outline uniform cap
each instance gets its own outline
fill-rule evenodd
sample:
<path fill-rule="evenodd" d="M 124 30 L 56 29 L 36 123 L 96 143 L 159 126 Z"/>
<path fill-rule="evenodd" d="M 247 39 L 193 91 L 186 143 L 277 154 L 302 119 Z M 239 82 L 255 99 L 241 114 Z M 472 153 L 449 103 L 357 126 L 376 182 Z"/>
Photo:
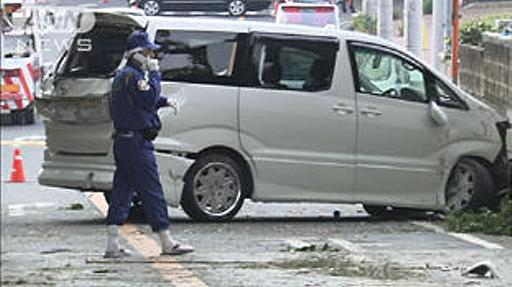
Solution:
<path fill-rule="evenodd" d="M 147 48 L 152 50 L 156 50 L 160 48 L 160 45 L 155 44 L 149 40 L 148 35 L 146 32 L 138 31 L 133 31 L 129 36 L 127 42 L 127 49 L 128 51 L 139 48 Z"/>

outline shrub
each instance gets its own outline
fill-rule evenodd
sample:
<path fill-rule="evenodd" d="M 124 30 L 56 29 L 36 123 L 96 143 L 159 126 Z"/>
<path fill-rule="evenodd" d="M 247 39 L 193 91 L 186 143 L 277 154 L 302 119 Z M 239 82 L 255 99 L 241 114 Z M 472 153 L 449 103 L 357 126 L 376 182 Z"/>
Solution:
<path fill-rule="evenodd" d="M 432 14 L 433 8 L 433 0 L 424 0 L 423 3 L 423 13 L 426 14 Z"/>
<path fill-rule="evenodd" d="M 355 30 L 365 33 L 371 34 L 375 35 L 377 32 L 377 20 L 369 16 L 365 15 L 358 15 L 353 19 L 353 23 Z"/>
<path fill-rule="evenodd" d="M 463 24 L 460 31 L 460 42 L 463 44 L 468 44 L 477 46 L 481 46 L 483 41 L 483 32 L 491 32 L 495 30 L 493 25 L 487 22 L 479 21 L 474 21 Z"/>
<path fill-rule="evenodd" d="M 447 215 L 445 222 L 447 229 L 456 232 L 475 232 L 487 234 L 512 236 L 512 197 L 508 196 L 503 199 L 500 206 L 500 211 L 493 211 L 486 209 L 482 209 L 478 211 L 464 212 L 454 212 Z"/>
<path fill-rule="evenodd" d="M 512 13 L 505 13 L 499 14 L 491 15 L 467 22 L 463 22 L 460 32 L 460 40 L 462 44 L 469 44 L 477 46 L 481 46 L 483 41 L 483 32 L 497 32 L 496 20 L 501 19 L 508 19 L 512 18 Z"/>

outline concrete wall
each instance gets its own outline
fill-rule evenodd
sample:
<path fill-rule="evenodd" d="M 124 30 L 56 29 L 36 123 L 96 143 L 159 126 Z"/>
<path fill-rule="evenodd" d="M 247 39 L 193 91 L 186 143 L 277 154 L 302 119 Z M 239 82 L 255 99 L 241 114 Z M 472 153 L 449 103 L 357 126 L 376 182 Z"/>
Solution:
<path fill-rule="evenodd" d="M 465 45 L 461 46 L 459 83 L 463 89 L 476 96 L 481 98 L 490 104 L 502 110 L 512 107 L 512 37 L 507 37 L 496 34 L 488 33 L 484 35 L 484 48 Z"/>
<path fill-rule="evenodd" d="M 467 45 L 461 45 L 460 50 L 460 58 L 459 81 L 460 86 L 466 91 L 471 94 L 480 97 L 484 96 L 483 72 L 484 48 L 480 47 L 473 46 Z"/>

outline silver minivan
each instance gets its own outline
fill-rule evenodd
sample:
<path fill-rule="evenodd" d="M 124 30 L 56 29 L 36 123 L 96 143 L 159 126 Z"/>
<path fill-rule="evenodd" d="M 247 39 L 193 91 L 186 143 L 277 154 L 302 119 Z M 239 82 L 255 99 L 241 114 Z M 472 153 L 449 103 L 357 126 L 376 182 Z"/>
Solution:
<path fill-rule="evenodd" d="M 228 220 L 238 212 L 245 199 L 263 202 L 304 202 L 361 203 L 371 215 L 391 209 L 460 210 L 492 205 L 500 192 L 508 187 L 508 160 L 505 140 L 509 122 L 490 107 L 467 94 L 414 56 L 393 44 L 368 35 L 331 29 L 257 22 L 204 19 L 154 17 L 150 19 L 98 11 L 93 31 L 76 35 L 69 50 L 62 55 L 51 74 L 44 80 L 44 93 L 37 101 L 38 110 L 44 118 L 47 140 L 44 162 L 39 178 L 40 184 L 83 190 L 110 191 L 114 169 L 111 144 L 112 125 L 109 115 L 110 85 L 115 72 L 122 65 L 125 38 L 133 29 L 145 29 L 162 48 L 158 52 L 162 76 L 162 95 L 180 104 L 177 112 L 171 108 L 161 109 L 162 130 L 155 143 L 161 179 L 170 206 L 181 206 L 194 220 L 213 221 Z M 87 52 L 76 48 L 86 40 L 92 46 Z"/>

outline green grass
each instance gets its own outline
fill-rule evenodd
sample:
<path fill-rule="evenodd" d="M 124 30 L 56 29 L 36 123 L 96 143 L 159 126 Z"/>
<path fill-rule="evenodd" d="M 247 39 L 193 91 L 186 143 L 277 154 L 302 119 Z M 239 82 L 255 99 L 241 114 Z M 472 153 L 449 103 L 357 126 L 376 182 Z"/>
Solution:
<path fill-rule="evenodd" d="M 500 211 L 494 211 L 487 209 L 482 209 L 477 211 L 467 212 L 457 212 L 449 213 L 446 218 L 444 223 L 446 228 L 451 231 L 466 233 L 480 233 L 492 235 L 501 235 L 512 236 L 512 198 L 509 197 L 505 197 L 500 204 Z"/>

